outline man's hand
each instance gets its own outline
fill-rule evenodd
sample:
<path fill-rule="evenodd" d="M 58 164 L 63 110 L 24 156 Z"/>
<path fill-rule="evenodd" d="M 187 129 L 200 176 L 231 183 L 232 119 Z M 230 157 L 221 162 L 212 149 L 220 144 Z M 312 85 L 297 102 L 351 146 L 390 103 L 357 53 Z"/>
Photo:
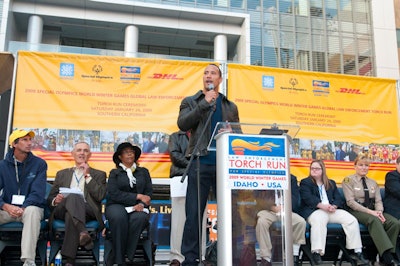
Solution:
<path fill-rule="evenodd" d="M 4 204 L 3 206 L 3 210 L 7 212 L 10 216 L 14 218 L 18 218 L 18 217 L 22 216 L 24 210 L 21 208 L 17 206 L 10 204 Z"/>
<path fill-rule="evenodd" d="M 64 198 L 64 196 L 63 195 L 59 193 L 54 199 L 53 203 L 55 206 L 59 204 Z"/>
<path fill-rule="evenodd" d="M 88 164 L 85 162 L 83 163 L 82 163 L 79 165 L 77 165 L 77 169 L 78 168 L 82 170 L 84 175 L 89 174 L 90 174 L 90 169 L 88 168 L 90 168 Z"/>

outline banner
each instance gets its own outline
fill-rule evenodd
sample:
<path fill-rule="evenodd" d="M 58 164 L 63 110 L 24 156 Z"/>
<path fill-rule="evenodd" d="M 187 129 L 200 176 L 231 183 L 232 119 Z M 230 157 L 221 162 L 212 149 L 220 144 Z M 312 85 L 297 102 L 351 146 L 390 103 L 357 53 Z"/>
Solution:
<path fill-rule="evenodd" d="M 139 160 L 150 172 L 152 177 L 168 177 L 170 164 L 167 148 L 169 134 L 177 130 L 177 119 L 180 102 L 184 97 L 192 95 L 203 88 L 202 82 L 203 70 L 208 63 L 154 59 L 143 59 L 119 57 L 27 52 L 19 52 L 16 82 L 13 128 L 22 128 L 34 130 L 36 134 L 34 153 L 46 160 L 49 167 L 48 176 L 53 178 L 58 170 L 73 166 L 73 161 L 70 152 L 74 144 L 79 141 L 89 142 L 93 154 L 90 162 L 93 167 L 109 172 L 113 168 L 112 155 L 118 144 L 127 141 L 142 147 L 142 155 Z"/>
<path fill-rule="evenodd" d="M 374 162 L 371 166 L 368 176 L 374 178 L 380 184 L 384 184 L 384 175 L 389 170 L 394 170 L 394 166 L 390 165 L 398 156 L 400 138 L 399 134 L 398 97 L 396 90 L 396 80 L 373 78 L 291 70 L 233 64 L 229 64 L 228 70 L 229 84 L 228 97 L 238 105 L 241 123 L 299 125 L 300 129 L 291 146 L 291 171 L 301 179 L 309 175 L 308 167 L 311 159 L 323 159 L 327 165 L 328 175 L 339 183 L 348 175 L 354 173 L 354 157 L 361 153 L 365 153 Z"/>

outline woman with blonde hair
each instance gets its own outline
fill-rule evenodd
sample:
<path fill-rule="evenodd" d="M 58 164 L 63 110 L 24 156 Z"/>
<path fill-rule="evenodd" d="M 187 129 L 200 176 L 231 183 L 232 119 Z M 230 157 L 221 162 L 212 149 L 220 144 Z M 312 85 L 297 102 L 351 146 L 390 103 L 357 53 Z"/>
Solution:
<path fill-rule="evenodd" d="M 322 264 L 322 257 L 325 253 L 325 249 L 328 223 L 336 223 L 341 224 L 346 236 L 346 248 L 350 250 L 354 249 L 354 254 L 351 254 L 351 258 L 357 262 L 357 265 L 368 265 L 369 261 L 365 259 L 362 253 L 362 244 L 360 234 L 358 220 L 343 208 L 344 203 L 334 180 L 329 179 L 326 173 L 326 167 L 322 160 L 313 160 L 310 165 L 310 169 L 309 176 L 300 182 L 301 209 L 300 213 L 311 226 L 311 250 L 313 254 L 313 259 L 316 265 Z"/>

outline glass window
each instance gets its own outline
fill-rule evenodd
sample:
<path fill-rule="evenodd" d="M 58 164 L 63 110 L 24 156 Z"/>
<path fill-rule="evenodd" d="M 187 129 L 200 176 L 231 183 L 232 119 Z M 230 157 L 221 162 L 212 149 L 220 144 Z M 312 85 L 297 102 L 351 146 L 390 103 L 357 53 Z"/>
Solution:
<path fill-rule="evenodd" d="M 356 23 L 356 34 L 364 34 L 369 35 L 371 32 L 371 28 L 369 24 L 360 23 Z"/>
<path fill-rule="evenodd" d="M 282 48 L 293 49 L 294 43 L 294 33 L 290 31 L 282 31 L 281 29 L 280 34 L 280 47 Z"/>
<path fill-rule="evenodd" d="M 311 17 L 311 25 L 312 29 L 324 29 L 325 20 L 320 18 Z"/>
<path fill-rule="evenodd" d="M 281 48 L 280 51 L 280 56 L 281 62 L 279 67 L 291 69 L 295 68 L 294 67 L 294 53 L 293 49 Z"/>
<path fill-rule="evenodd" d="M 290 0 L 279 0 L 279 13 L 292 13 L 292 1 Z"/>
<path fill-rule="evenodd" d="M 339 15 L 339 19 L 342 21 L 353 21 L 352 14 L 352 1 L 350 0 L 340 0 L 340 6 Z"/>
<path fill-rule="evenodd" d="M 255 45 L 251 45 L 250 49 L 251 51 L 251 65 L 260 65 L 262 64 L 261 60 L 262 56 L 261 50 L 261 46 Z"/>
<path fill-rule="evenodd" d="M 247 6 L 248 10 L 258 10 L 262 9 L 260 7 L 260 1 L 262 0 L 247 0 Z"/>
<path fill-rule="evenodd" d="M 342 32 L 344 32 L 353 33 L 354 31 L 354 27 L 352 22 L 340 22 L 340 28 Z"/>
<path fill-rule="evenodd" d="M 277 5 L 276 1 L 278 0 L 262 0 L 263 2 L 263 7 L 265 11 L 270 12 L 276 13 L 277 9 Z"/>
<path fill-rule="evenodd" d="M 278 63 L 277 53 L 278 49 L 277 48 L 269 47 L 264 47 L 264 64 L 265 66 L 274 67 L 278 67 L 277 61 Z"/>
<path fill-rule="evenodd" d="M 299 50 L 311 50 L 311 45 L 310 38 L 309 34 L 305 33 L 298 33 L 300 32 L 296 33 L 296 49 Z"/>
<path fill-rule="evenodd" d="M 325 10 L 326 18 L 329 19 L 337 19 L 338 17 L 338 9 L 337 0 L 325 0 Z"/>
<path fill-rule="evenodd" d="M 262 41 L 260 37 L 262 32 L 259 24 L 254 26 L 250 28 L 250 43 L 252 44 L 261 46 L 262 45 L 261 41 Z"/>
<path fill-rule="evenodd" d="M 327 48 L 328 52 L 327 54 L 328 64 L 328 68 L 327 72 L 334 73 L 341 73 L 341 50 L 340 46 L 339 37 L 335 36 L 328 36 Z"/>
<path fill-rule="evenodd" d="M 265 30 L 264 32 L 263 45 L 267 47 L 279 47 L 279 31 L 277 30 Z"/>
<path fill-rule="evenodd" d="M 297 51 L 296 58 L 296 69 L 304 70 L 308 71 L 312 70 L 310 66 L 310 58 L 309 51 L 305 51 L 301 50 L 299 51 Z"/>
<path fill-rule="evenodd" d="M 294 23 L 294 16 L 290 14 L 280 14 L 280 25 L 282 26 L 293 27 Z"/>
<path fill-rule="evenodd" d="M 230 7 L 236 9 L 244 9 L 244 0 L 230 0 Z"/>
<path fill-rule="evenodd" d="M 310 3 L 310 16 L 315 17 L 323 17 L 323 9 L 322 5 L 323 1 L 317 0 L 311 0 Z"/>
<path fill-rule="evenodd" d="M 325 53 L 317 52 L 313 52 L 312 55 L 313 57 L 312 68 L 313 66 L 312 70 L 314 71 L 323 72 L 327 72 L 325 66 Z"/>
<path fill-rule="evenodd" d="M 258 27 L 261 23 L 261 12 L 259 11 L 250 11 L 248 12 L 250 16 L 250 22 L 251 24 L 256 23 Z"/>
<path fill-rule="evenodd" d="M 296 16 L 295 19 L 296 27 L 296 31 L 303 32 L 308 32 L 309 30 L 309 17 L 301 16 Z"/>
<path fill-rule="evenodd" d="M 311 37 L 312 43 L 312 49 L 313 51 L 324 52 L 326 51 L 325 46 L 325 39 L 324 35 L 320 34 L 312 34 L 312 39 Z"/>
<path fill-rule="evenodd" d="M 294 3 L 294 7 L 296 11 L 295 13 L 296 15 L 305 16 L 309 16 L 309 12 L 310 10 L 309 6 L 310 6 L 309 0 L 295 0 Z"/>

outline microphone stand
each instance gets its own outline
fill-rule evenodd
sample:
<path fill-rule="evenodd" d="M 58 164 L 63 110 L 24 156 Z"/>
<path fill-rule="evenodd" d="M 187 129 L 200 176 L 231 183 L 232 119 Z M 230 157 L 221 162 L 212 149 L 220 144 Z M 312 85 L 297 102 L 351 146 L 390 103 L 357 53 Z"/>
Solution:
<path fill-rule="evenodd" d="M 190 167 L 193 161 L 195 154 L 197 155 L 196 158 L 196 164 L 197 170 L 196 168 L 197 189 L 197 197 L 198 203 L 197 201 L 198 213 L 198 222 L 199 254 L 199 265 L 203 264 L 202 263 L 202 217 L 200 201 L 201 194 L 200 179 L 200 158 L 198 149 L 199 145 L 200 142 L 203 137 L 214 112 L 214 107 L 216 103 L 214 102 L 209 112 L 208 117 L 201 132 L 199 136 L 200 136 L 196 143 L 192 153 L 191 154 L 188 164 L 183 174 L 181 179 L 181 183 L 183 183 L 188 173 Z"/>

